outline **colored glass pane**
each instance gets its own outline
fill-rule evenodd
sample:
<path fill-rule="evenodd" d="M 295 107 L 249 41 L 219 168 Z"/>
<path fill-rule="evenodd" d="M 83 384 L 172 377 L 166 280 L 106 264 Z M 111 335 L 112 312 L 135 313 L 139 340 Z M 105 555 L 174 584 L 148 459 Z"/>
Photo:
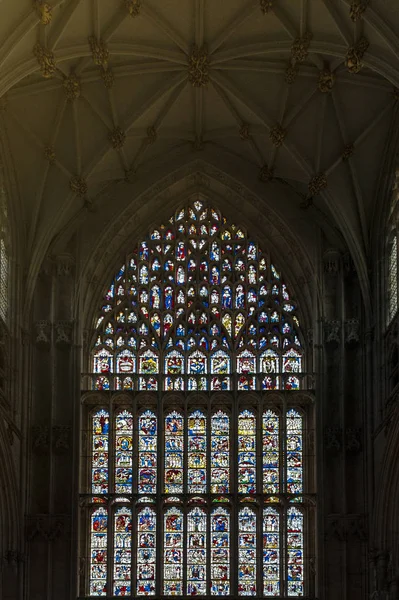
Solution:
<path fill-rule="evenodd" d="M 123 411 L 116 416 L 115 425 L 115 446 L 116 450 L 115 459 L 115 491 L 119 493 L 132 493 L 132 466 L 133 444 L 133 418 L 131 413 L 127 411 Z"/>
<path fill-rule="evenodd" d="M 114 596 L 127 596 L 131 594 L 131 547 L 132 525 L 131 510 L 124 507 L 116 510 L 114 521 L 114 555 L 113 592 Z"/>
<path fill-rule="evenodd" d="M 156 558 L 156 515 L 155 510 L 149 507 L 145 507 L 137 514 L 137 595 L 150 596 L 155 594 Z"/>
<path fill-rule="evenodd" d="M 230 423 L 228 415 L 222 411 L 218 411 L 212 416 L 211 423 L 211 493 L 224 494 L 229 492 L 230 474 Z"/>
<path fill-rule="evenodd" d="M 138 470 L 138 494 L 152 494 L 156 493 L 157 479 L 157 419 L 154 413 L 150 411 L 145 411 L 139 418 L 139 438 L 138 442 L 139 446 L 139 454 L 138 459 L 139 463 Z"/>
<path fill-rule="evenodd" d="M 183 594 L 183 536 L 184 532 L 182 511 L 174 507 L 172 507 L 165 512 L 164 519 L 164 541 L 163 564 L 163 593 L 166 595 L 174 596 Z"/>
<path fill-rule="evenodd" d="M 297 507 L 288 508 L 287 519 L 287 564 L 288 596 L 304 596 L 304 575 L 303 566 L 304 562 L 303 555 L 303 514 Z"/>
<path fill-rule="evenodd" d="M 206 466 L 207 462 L 206 458 L 207 452 L 206 419 L 205 415 L 200 411 L 196 411 L 188 417 L 188 493 L 205 493 L 207 488 Z"/>
<path fill-rule="evenodd" d="M 280 479 L 279 474 L 279 455 L 280 451 L 279 442 L 279 418 L 275 412 L 268 410 L 263 415 L 263 492 L 267 494 L 274 494 L 279 492 L 279 483 Z"/>
<path fill-rule="evenodd" d="M 92 440 L 92 460 L 91 483 L 91 489 L 94 494 L 104 494 L 108 492 L 108 466 L 109 422 L 109 413 L 104 410 L 100 410 L 93 415 L 92 420 L 93 433 Z"/>
<path fill-rule="evenodd" d="M 390 248 L 388 270 L 388 317 L 389 321 L 393 318 L 397 311 L 398 307 L 398 261 L 397 257 L 398 253 L 397 244 L 397 239 L 396 235 L 392 238 L 392 243 Z"/>
<path fill-rule="evenodd" d="M 187 520 L 187 595 L 206 595 L 207 590 L 206 581 L 207 545 L 207 517 L 204 510 L 198 507 L 193 509 L 188 513 Z"/>
<path fill-rule="evenodd" d="M 256 596 L 256 565 L 257 553 L 256 530 L 256 513 L 250 507 L 243 507 L 238 514 L 238 594 L 244 596 Z"/>
<path fill-rule="evenodd" d="M 286 457 L 286 470 L 287 492 L 294 494 L 300 494 L 303 490 L 303 423 L 301 415 L 296 411 L 292 409 L 288 411 L 286 419 L 286 434 L 287 438 L 286 445 L 287 456 Z"/>
<path fill-rule="evenodd" d="M 230 594 L 230 514 L 226 509 L 219 507 L 212 511 L 211 516 L 211 594 L 218 596 L 225 596 Z"/>
<path fill-rule="evenodd" d="M 238 491 L 242 494 L 251 494 L 256 492 L 256 417 L 252 412 L 245 410 L 240 413 L 238 420 Z"/>
<path fill-rule="evenodd" d="M 107 511 L 103 508 L 99 508 L 92 513 L 91 518 L 90 552 L 91 552 L 90 565 L 90 581 L 89 586 L 90 592 L 90 596 L 107 596 L 107 544 L 108 522 L 108 516 Z"/>
<path fill-rule="evenodd" d="M 184 442 L 183 431 L 184 419 L 182 415 L 175 411 L 165 417 L 165 493 L 183 493 L 183 456 Z"/>
<path fill-rule="evenodd" d="M 274 597 L 280 595 L 280 518 L 278 512 L 274 509 L 268 507 L 263 510 L 263 584 L 264 596 L 270 596 Z"/>

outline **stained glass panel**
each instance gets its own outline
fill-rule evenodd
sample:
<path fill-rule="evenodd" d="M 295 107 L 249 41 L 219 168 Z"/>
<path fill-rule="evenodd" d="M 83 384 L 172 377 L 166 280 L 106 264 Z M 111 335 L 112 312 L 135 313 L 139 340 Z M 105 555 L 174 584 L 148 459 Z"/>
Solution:
<path fill-rule="evenodd" d="M 107 542 L 108 520 L 107 510 L 101 507 L 93 512 L 91 519 L 91 535 L 90 546 L 91 550 L 90 571 L 90 596 L 106 596 L 107 592 Z"/>
<path fill-rule="evenodd" d="M 109 413 L 104 410 L 100 410 L 92 416 L 93 435 L 92 440 L 92 462 L 91 485 L 91 489 L 94 494 L 104 494 L 108 492 L 108 454 L 109 432 Z"/>
<path fill-rule="evenodd" d="M 288 564 L 288 596 L 303 596 L 304 592 L 303 553 L 303 514 L 298 508 L 293 507 L 288 510 L 287 519 L 287 542 Z"/>
<path fill-rule="evenodd" d="M 183 459 L 184 439 L 183 435 L 184 423 L 184 417 L 179 413 L 174 411 L 165 417 L 165 493 L 183 493 Z"/>
<path fill-rule="evenodd" d="M 113 592 L 114 596 L 127 596 L 131 594 L 131 548 L 132 526 L 131 510 L 125 507 L 116 510 L 115 514 L 114 523 L 115 530 L 114 533 L 114 567 Z"/>
<path fill-rule="evenodd" d="M 211 594 L 218 596 L 225 596 L 230 594 L 230 514 L 226 509 L 219 507 L 212 511 L 211 516 Z"/>
<path fill-rule="evenodd" d="M 256 562 L 257 554 L 256 531 L 256 515 L 255 511 L 248 507 L 243 507 L 238 514 L 238 593 L 242 596 L 256 596 Z"/>
<path fill-rule="evenodd" d="M 139 454 L 138 485 L 138 494 L 152 494 L 156 493 L 157 477 L 157 419 L 154 413 L 148 410 L 139 417 Z"/>
<path fill-rule="evenodd" d="M 116 449 L 115 462 L 115 491 L 119 493 L 132 493 L 132 467 L 133 445 L 133 418 L 131 413 L 127 411 L 123 411 L 116 416 L 115 437 L 115 445 Z"/>
<path fill-rule="evenodd" d="M 218 411 L 212 416 L 211 423 L 211 493 L 220 494 L 224 494 L 229 492 L 230 474 L 230 421 L 228 415 L 222 411 Z"/>
<path fill-rule="evenodd" d="M 279 493 L 279 454 L 280 450 L 279 437 L 279 418 L 275 412 L 268 410 L 263 415 L 263 489 L 264 493 L 269 494 Z"/>
<path fill-rule="evenodd" d="M 187 595 L 204 595 L 207 593 L 206 578 L 207 545 L 207 517 L 204 510 L 197 507 L 189 512 L 187 518 Z"/>
<path fill-rule="evenodd" d="M 207 462 L 206 458 L 207 452 L 206 417 L 201 411 L 196 411 L 188 417 L 188 493 L 205 493 L 207 489 L 207 483 L 206 468 Z"/>
<path fill-rule="evenodd" d="M 278 512 L 274 509 L 268 507 L 263 510 L 263 578 L 264 596 L 280 596 L 280 518 Z"/>
<path fill-rule="evenodd" d="M 251 494 L 256 492 L 256 418 L 254 414 L 247 410 L 245 410 L 240 413 L 238 420 L 238 491 L 242 494 Z"/>
<path fill-rule="evenodd" d="M 396 234 L 392 240 L 389 256 L 388 275 L 389 280 L 388 283 L 389 300 L 388 311 L 388 315 L 389 321 L 393 318 L 397 311 L 398 307 L 398 258 L 397 239 Z"/>
<path fill-rule="evenodd" d="M 164 547 L 163 560 L 164 568 L 163 593 L 166 595 L 174 596 L 183 594 L 183 536 L 184 532 L 183 523 L 183 512 L 177 508 L 173 507 L 165 511 L 164 520 Z"/>
<path fill-rule="evenodd" d="M 300 494 L 303 490 L 303 425 L 301 415 L 293 409 L 288 411 L 286 421 L 287 449 L 287 476 L 287 492 L 294 494 Z"/>
<path fill-rule="evenodd" d="M 137 514 L 137 522 L 138 526 L 137 531 L 137 595 L 151 596 L 155 594 L 156 558 L 156 512 L 151 507 L 145 507 Z"/>

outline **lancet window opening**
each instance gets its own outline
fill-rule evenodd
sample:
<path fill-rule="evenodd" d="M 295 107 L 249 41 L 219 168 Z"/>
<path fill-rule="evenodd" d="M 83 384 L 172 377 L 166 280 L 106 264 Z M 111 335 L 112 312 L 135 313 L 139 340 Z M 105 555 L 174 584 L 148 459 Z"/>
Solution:
<path fill-rule="evenodd" d="M 85 407 L 89 442 L 87 487 L 81 491 L 87 507 L 88 538 L 84 545 L 90 567 L 80 584 L 82 596 L 306 596 L 305 531 L 308 516 L 306 472 L 308 460 L 305 453 L 309 408 L 303 407 L 294 392 L 304 388 L 304 355 L 296 306 L 278 270 L 239 226 L 229 225 L 217 210 L 199 200 L 178 211 L 165 227 L 154 228 L 118 272 L 106 295 L 97 323 L 91 358 L 91 374 L 86 378 L 99 405 Z"/>

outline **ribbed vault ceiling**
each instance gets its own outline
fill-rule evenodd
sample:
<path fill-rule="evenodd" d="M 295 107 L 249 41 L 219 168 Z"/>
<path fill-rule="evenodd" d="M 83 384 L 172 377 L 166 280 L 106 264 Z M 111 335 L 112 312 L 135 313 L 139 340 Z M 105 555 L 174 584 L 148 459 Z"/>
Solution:
<path fill-rule="evenodd" d="M 0 110 L 3 160 L 15 176 L 9 178 L 9 189 L 23 234 L 28 257 L 43 257 L 52 241 L 64 230 L 72 232 L 75 224 L 91 227 L 94 211 L 101 211 L 108 223 L 130 203 L 134 203 L 141 179 L 154 182 L 166 163 L 170 170 L 189 160 L 199 159 L 224 169 L 242 181 L 264 186 L 265 212 L 269 204 L 285 220 L 288 209 L 318 220 L 320 215 L 342 234 L 354 254 L 367 257 L 370 224 L 377 198 L 376 191 L 398 105 L 399 69 L 399 13 L 396 0 L 375 0 L 371 3 L 340 0 L 73 0 L 41 2 L 2 0 L 0 24 Z M 112 201 L 115 184 L 127 181 L 130 186 L 124 206 Z"/>

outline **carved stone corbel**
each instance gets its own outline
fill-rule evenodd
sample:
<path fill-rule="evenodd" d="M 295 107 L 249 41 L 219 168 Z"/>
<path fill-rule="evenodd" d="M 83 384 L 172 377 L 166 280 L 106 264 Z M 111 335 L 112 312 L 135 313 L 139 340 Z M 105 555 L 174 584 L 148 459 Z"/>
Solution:
<path fill-rule="evenodd" d="M 38 426 L 32 426 L 32 447 L 34 452 L 38 454 L 45 453 L 49 450 L 49 427 L 45 425 Z"/>
<path fill-rule="evenodd" d="M 67 426 L 53 426 L 53 448 L 55 452 L 61 454 L 69 451 L 70 447 L 71 428 Z"/>
<path fill-rule="evenodd" d="M 341 341 L 341 321 L 332 319 L 334 320 L 326 320 L 324 324 L 325 340 L 326 344 L 333 345 L 338 345 Z"/>
<path fill-rule="evenodd" d="M 65 253 L 59 255 L 55 258 L 57 274 L 59 276 L 67 276 L 71 275 L 72 269 L 75 263 L 75 259 L 72 254 Z"/>
<path fill-rule="evenodd" d="M 354 345 L 360 342 L 360 338 L 359 332 L 360 326 L 359 319 L 352 318 L 345 321 L 345 343 L 348 345 Z"/>
<path fill-rule="evenodd" d="M 326 427 L 324 434 L 325 446 L 326 450 L 334 452 L 338 452 L 341 450 L 342 442 L 342 429 L 336 425 L 331 427 Z"/>
<path fill-rule="evenodd" d="M 72 322 L 68 321 L 61 320 L 56 322 L 54 326 L 56 333 L 56 338 L 55 342 L 57 346 L 69 346 L 71 343 L 73 324 Z"/>
<path fill-rule="evenodd" d="M 51 339 L 51 322 L 48 320 L 40 320 L 35 323 L 36 333 L 35 343 L 39 349 L 47 349 L 50 347 Z"/>

